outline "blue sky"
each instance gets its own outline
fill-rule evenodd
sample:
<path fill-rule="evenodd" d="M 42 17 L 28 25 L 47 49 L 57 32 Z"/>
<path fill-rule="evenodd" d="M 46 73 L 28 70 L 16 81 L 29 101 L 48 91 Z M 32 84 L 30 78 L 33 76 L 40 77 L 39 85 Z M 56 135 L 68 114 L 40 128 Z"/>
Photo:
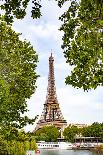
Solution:
<path fill-rule="evenodd" d="M 37 81 L 37 88 L 35 94 L 33 94 L 31 98 L 27 101 L 29 110 L 28 115 L 32 118 L 39 114 L 39 115 L 42 113 L 43 105 L 45 102 L 47 90 L 48 78 L 48 59 L 50 55 L 51 50 L 55 59 L 55 80 L 57 93 L 57 97 L 60 104 L 60 107 L 64 116 L 68 123 L 83 123 L 90 124 L 94 122 L 103 122 L 103 98 L 102 94 L 103 88 L 101 87 L 97 88 L 94 92 L 94 90 L 90 91 L 87 93 L 80 89 L 73 88 L 72 86 L 66 86 L 65 83 L 65 77 L 69 74 L 70 74 L 71 67 L 67 64 L 65 59 L 63 55 L 63 52 L 61 48 L 62 41 L 62 37 L 63 33 L 58 30 L 61 24 L 58 18 L 69 5 L 69 3 L 68 3 L 61 9 L 59 8 L 53 0 L 50 1 L 46 0 L 42 0 L 42 4 L 43 6 L 41 10 L 42 12 L 42 16 L 39 20 L 34 20 L 30 18 L 30 13 L 28 12 L 28 15 L 22 20 L 15 20 L 14 24 L 13 25 L 13 29 L 17 32 L 23 33 L 22 34 L 21 39 L 25 39 L 25 38 L 29 41 L 30 41 L 39 56 L 39 61 L 37 69 L 37 71 L 40 76 Z M 27 125 L 26 130 L 33 130 L 35 126 L 28 126 Z M 29 7 L 28 9 L 27 11 L 29 11 Z"/>

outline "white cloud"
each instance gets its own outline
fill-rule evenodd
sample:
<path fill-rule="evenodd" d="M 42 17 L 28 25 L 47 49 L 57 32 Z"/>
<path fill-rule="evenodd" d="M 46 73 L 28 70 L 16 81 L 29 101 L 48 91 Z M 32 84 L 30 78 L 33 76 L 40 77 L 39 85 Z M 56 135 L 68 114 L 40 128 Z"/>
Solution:
<path fill-rule="evenodd" d="M 93 108 L 96 110 L 101 111 L 103 112 L 103 102 L 102 104 L 100 103 L 95 103 Z"/>
<path fill-rule="evenodd" d="M 85 123 L 89 124 L 95 122 L 102 122 L 103 120 L 103 113 L 102 115 L 103 108 L 103 104 L 99 103 L 95 100 L 95 102 L 94 103 L 94 98 L 96 93 L 98 90 L 94 92 L 94 95 L 92 92 L 86 93 L 80 90 L 78 94 L 78 90 L 75 89 L 70 87 L 63 87 L 65 88 L 60 88 L 58 91 L 57 89 L 59 101 L 63 112 L 66 119 L 67 119 L 68 123 Z M 100 97 L 99 95 L 98 97 Z"/>
<path fill-rule="evenodd" d="M 58 25 L 51 23 L 47 22 L 49 23 L 40 22 L 42 23 L 32 25 L 28 27 L 28 30 L 32 32 L 34 35 L 34 37 L 36 37 L 40 39 L 47 39 L 45 40 L 51 39 L 55 41 L 61 41 L 62 36 L 62 32 L 58 31 L 59 27 Z"/>
<path fill-rule="evenodd" d="M 14 24 L 13 25 L 13 29 L 14 29 L 18 32 L 22 33 L 21 39 L 25 39 L 25 38 L 31 42 L 38 51 L 40 50 L 39 45 L 40 47 L 41 40 L 48 43 L 48 46 L 50 46 L 50 44 L 49 43 L 55 41 L 57 45 L 61 45 L 62 43 L 62 38 L 63 32 L 58 30 L 60 27 L 61 23 L 58 19 L 61 14 L 62 14 L 63 10 L 64 9 L 60 9 L 55 1 L 52 0 L 52 1 L 43 0 L 42 3 L 42 7 L 41 11 L 43 15 L 40 19 L 36 20 L 34 20 L 27 15 L 23 20 L 15 20 Z M 31 5 L 30 5 L 28 9 L 28 13 L 30 11 Z"/>
<path fill-rule="evenodd" d="M 61 10 L 60 6 L 59 8 L 56 1 L 54 0 L 46 1 L 48 0 L 42 0 L 42 6 L 41 11 L 43 16 L 42 16 L 45 21 L 51 20 L 50 21 L 58 23 L 60 21 L 58 20 L 60 16 L 64 13 L 65 9 L 66 11 L 70 5 L 70 1 L 65 3 L 62 8 Z"/>
<path fill-rule="evenodd" d="M 69 66 L 69 65 L 64 62 L 59 63 L 55 64 L 55 69 L 62 70 L 68 70 Z"/>

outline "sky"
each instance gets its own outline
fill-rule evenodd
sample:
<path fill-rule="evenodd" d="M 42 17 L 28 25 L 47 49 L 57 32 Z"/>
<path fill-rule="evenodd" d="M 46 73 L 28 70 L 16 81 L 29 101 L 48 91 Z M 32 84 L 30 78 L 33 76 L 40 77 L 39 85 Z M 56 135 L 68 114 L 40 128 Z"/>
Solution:
<path fill-rule="evenodd" d="M 60 104 L 60 107 L 64 117 L 67 121 L 68 123 L 91 124 L 94 122 L 103 122 L 103 88 L 99 86 L 96 90 L 92 90 L 88 92 L 84 92 L 82 89 L 78 89 L 74 88 L 70 85 L 66 85 L 65 83 L 65 79 L 72 69 L 72 67 L 67 64 L 63 54 L 63 52 L 61 48 L 63 31 L 62 33 L 58 30 L 61 24 L 61 23 L 58 19 L 61 14 L 69 7 L 69 3 L 65 4 L 61 10 L 58 6 L 56 2 L 52 0 L 42 0 L 42 6 L 41 13 L 42 11 L 42 16 L 40 19 L 34 20 L 30 17 L 30 5 L 27 11 L 27 16 L 22 20 L 15 20 L 14 24 L 13 25 L 13 29 L 17 32 L 23 33 L 22 34 L 20 38 L 23 39 L 21 40 L 27 39 L 27 41 L 30 41 L 37 53 L 39 57 L 39 60 L 37 68 L 37 72 L 40 76 L 38 79 L 36 84 L 37 86 L 36 92 L 33 94 L 29 100 L 27 100 L 28 110 L 29 110 L 27 114 L 30 118 L 34 118 L 37 115 L 41 115 L 43 108 L 43 104 L 45 103 L 47 91 L 48 80 L 49 64 L 48 59 L 52 51 L 55 61 L 54 60 L 55 76 L 55 80 L 57 96 L 58 100 Z M 31 126 L 28 126 L 24 129 L 27 131 L 33 131 L 35 126 L 35 124 Z"/>

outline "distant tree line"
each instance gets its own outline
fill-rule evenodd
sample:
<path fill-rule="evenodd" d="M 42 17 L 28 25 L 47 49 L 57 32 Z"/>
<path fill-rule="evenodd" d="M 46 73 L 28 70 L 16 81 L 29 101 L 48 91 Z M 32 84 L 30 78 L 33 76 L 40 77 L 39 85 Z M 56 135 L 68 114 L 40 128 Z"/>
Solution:
<path fill-rule="evenodd" d="M 100 137 L 100 138 L 103 142 L 103 123 L 99 123 L 95 122 L 93 124 L 86 127 L 80 128 L 75 127 L 77 126 L 71 126 L 71 125 L 66 128 L 65 129 L 63 133 L 64 137 L 67 141 L 74 142 L 75 142 L 75 139 L 77 135 L 79 136 L 80 135 L 84 137 Z"/>
<path fill-rule="evenodd" d="M 63 134 L 65 140 L 69 142 L 75 142 L 75 140 L 76 136 L 80 136 L 78 135 L 85 137 L 97 137 L 101 138 L 102 141 L 103 139 L 103 123 L 99 123 L 95 122 L 93 124 L 82 128 L 78 128 L 77 126 L 71 125 L 68 126 L 64 129 Z M 60 138 L 60 134 L 61 135 L 58 129 L 54 126 L 44 126 L 46 127 L 42 127 L 41 129 L 36 130 L 33 134 L 36 140 L 36 141 L 40 141 L 41 140 L 50 142 L 53 141 L 57 141 L 57 138 Z"/>

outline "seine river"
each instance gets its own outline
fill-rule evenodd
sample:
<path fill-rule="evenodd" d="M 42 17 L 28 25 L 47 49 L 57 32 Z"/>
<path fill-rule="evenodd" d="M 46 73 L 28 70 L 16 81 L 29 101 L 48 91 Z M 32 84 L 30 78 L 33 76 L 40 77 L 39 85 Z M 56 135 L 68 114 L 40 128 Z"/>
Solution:
<path fill-rule="evenodd" d="M 96 154 L 96 153 L 93 153 L 87 150 L 40 150 L 40 154 L 37 155 L 101 155 L 101 154 Z M 103 155 L 103 154 L 102 155 Z"/>

